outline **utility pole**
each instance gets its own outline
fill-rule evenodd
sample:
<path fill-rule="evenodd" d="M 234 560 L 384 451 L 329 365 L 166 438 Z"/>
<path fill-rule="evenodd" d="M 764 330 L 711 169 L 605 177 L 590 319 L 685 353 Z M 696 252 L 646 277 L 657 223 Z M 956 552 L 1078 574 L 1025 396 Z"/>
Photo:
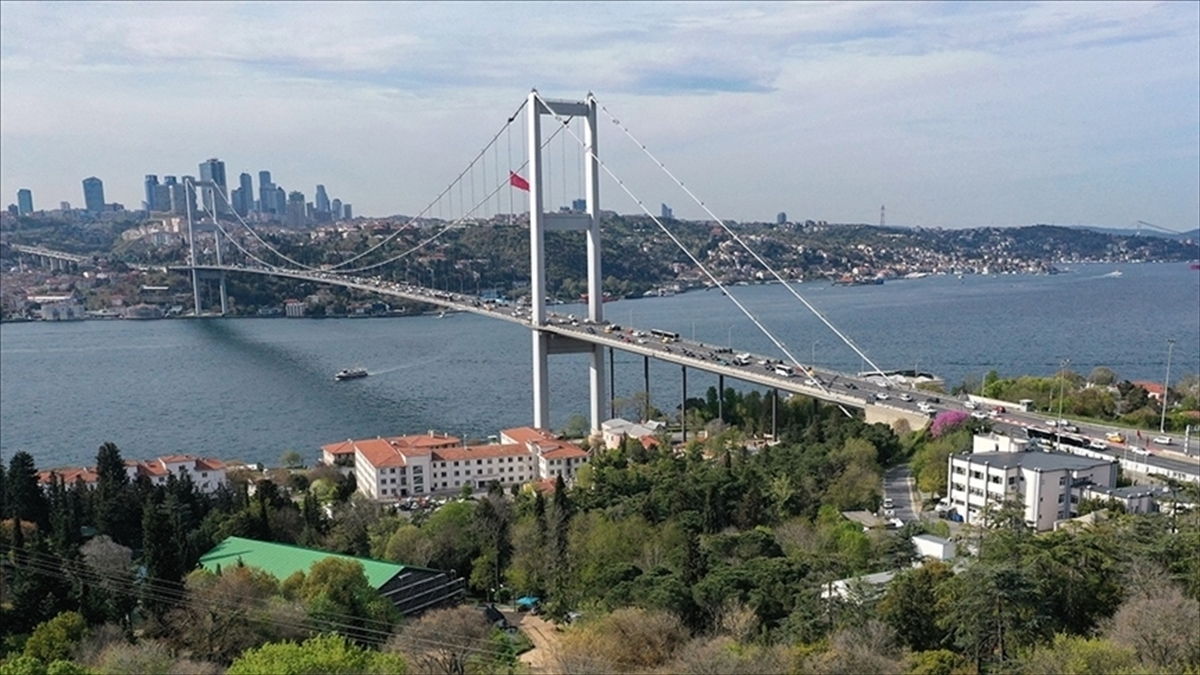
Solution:
<path fill-rule="evenodd" d="M 1162 399 L 1160 403 L 1161 410 L 1160 421 L 1160 433 L 1165 434 L 1165 416 L 1167 408 L 1169 396 L 1169 379 L 1172 351 L 1176 340 L 1172 338 L 1167 339 L 1168 347 L 1168 355 L 1163 390 Z"/>

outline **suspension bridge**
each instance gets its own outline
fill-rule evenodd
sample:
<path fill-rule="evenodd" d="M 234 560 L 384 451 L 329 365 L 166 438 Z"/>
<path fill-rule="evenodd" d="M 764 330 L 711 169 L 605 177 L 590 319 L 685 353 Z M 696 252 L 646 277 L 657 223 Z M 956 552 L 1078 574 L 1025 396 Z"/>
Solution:
<path fill-rule="evenodd" d="M 647 392 L 652 359 L 681 367 L 684 400 L 688 368 L 716 374 L 722 391 L 725 377 L 818 398 L 843 407 L 865 409 L 868 421 L 893 422 L 901 418 L 918 427 L 928 419 L 913 394 L 892 392 L 897 384 L 714 213 L 591 94 L 581 100 L 547 99 L 534 90 L 457 176 L 411 222 L 433 233 L 392 255 L 385 247 L 395 242 L 398 232 L 335 264 L 306 265 L 278 251 L 231 208 L 240 236 L 234 236 L 215 213 L 188 210 L 189 261 L 169 269 L 191 275 L 196 315 L 202 315 L 200 284 L 214 279 L 219 290 L 220 315 L 228 311 L 225 279 L 228 274 L 258 274 L 344 287 L 519 323 L 531 332 L 533 425 L 550 429 L 548 367 L 551 354 L 580 353 L 589 355 L 589 419 L 596 430 L 614 407 L 611 389 L 613 354 L 617 350 L 642 356 Z M 601 251 L 600 180 L 603 174 L 626 194 L 779 351 L 772 357 L 703 346 L 651 327 L 615 326 L 604 319 Z M 598 148 L 598 121 L 601 113 L 762 267 L 872 369 L 867 377 L 823 370 L 801 362 L 680 240 L 601 157 Z M 427 247 L 449 231 L 477 225 L 486 214 L 503 212 L 507 196 L 509 221 L 529 228 L 530 301 L 518 310 L 463 293 L 452 293 L 390 279 L 387 267 Z M 545 232 L 581 232 L 587 239 L 587 313 L 580 321 L 548 311 Z M 583 197 L 573 209 L 546 210 L 553 188 L 561 181 L 563 201 L 567 201 L 570 182 Z M 202 255 L 197 249 L 197 220 L 213 224 L 214 245 Z M 187 187 L 208 192 L 205 205 L 228 201 L 219 185 L 198 181 Z M 522 135 L 514 155 L 512 138 L 514 127 Z M 524 207 L 519 214 L 513 195 L 518 195 Z M 559 138 L 558 157 L 549 144 Z"/>

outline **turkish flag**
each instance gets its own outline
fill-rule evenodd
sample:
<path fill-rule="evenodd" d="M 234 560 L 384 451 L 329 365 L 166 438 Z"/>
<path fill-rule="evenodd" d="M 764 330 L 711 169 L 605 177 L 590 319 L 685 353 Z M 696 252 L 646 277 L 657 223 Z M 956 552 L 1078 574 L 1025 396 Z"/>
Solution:
<path fill-rule="evenodd" d="M 529 191 L 530 187 L 529 182 L 521 176 L 515 173 L 510 171 L 510 185 L 520 190 Z"/>

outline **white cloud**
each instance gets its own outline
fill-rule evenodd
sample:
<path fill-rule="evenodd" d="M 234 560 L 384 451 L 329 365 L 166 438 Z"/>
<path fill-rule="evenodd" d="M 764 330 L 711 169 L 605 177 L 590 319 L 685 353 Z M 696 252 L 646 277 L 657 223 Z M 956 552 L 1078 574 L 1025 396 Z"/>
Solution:
<path fill-rule="evenodd" d="M 114 200 L 137 204 L 142 173 L 194 173 L 197 162 L 214 154 L 228 160 L 230 173 L 269 167 L 284 186 L 309 192 L 318 181 L 365 213 L 415 212 L 463 167 L 533 85 L 551 97 L 577 97 L 590 89 L 690 184 L 732 219 L 768 218 L 778 210 L 832 220 L 877 218 L 878 202 L 890 202 L 920 225 L 967 225 L 1048 220 L 1122 225 L 1139 218 L 1187 229 L 1197 224 L 1200 93 L 1200 31 L 1194 7 L 1183 3 L 918 4 L 917 3 L 697 3 L 386 3 L 110 4 L 4 3 L 0 37 L 0 180 L 4 195 L 31 186 L 40 205 L 79 199 L 79 178 L 100 174 Z M 608 124 L 602 131 L 602 152 L 651 202 L 670 201 L 680 216 L 699 217 Z M 1115 186 L 1102 194 L 1072 189 L 1082 181 Z M 1177 196 L 1166 199 L 1150 185 L 1175 185 Z"/>

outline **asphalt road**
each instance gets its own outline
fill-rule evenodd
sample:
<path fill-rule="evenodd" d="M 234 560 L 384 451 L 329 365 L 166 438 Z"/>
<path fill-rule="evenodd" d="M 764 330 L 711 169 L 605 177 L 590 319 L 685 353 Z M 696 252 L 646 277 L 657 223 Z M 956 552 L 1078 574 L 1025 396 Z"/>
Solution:
<path fill-rule="evenodd" d="M 885 472 L 883 482 L 883 494 L 885 499 L 890 498 L 894 504 L 894 517 L 906 523 L 918 520 L 921 506 L 918 502 L 914 482 L 908 465 L 901 465 L 889 469 Z"/>

